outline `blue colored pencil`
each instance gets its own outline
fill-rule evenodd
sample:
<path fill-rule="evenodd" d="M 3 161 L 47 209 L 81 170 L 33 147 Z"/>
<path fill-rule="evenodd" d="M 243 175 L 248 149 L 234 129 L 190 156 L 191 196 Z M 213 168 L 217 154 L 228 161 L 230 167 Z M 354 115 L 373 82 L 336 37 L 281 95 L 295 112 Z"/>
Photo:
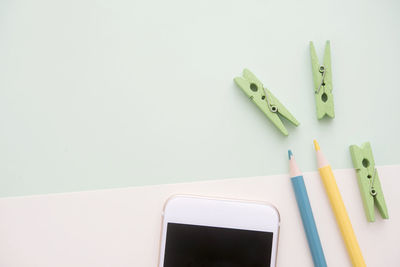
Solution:
<path fill-rule="evenodd" d="M 311 253 L 314 264 L 314 266 L 319 267 L 325 267 L 327 266 L 321 243 L 313 215 L 308 196 L 303 177 L 298 166 L 290 149 L 288 152 L 290 167 L 290 175 L 298 206 L 301 216 L 308 243 Z"/>

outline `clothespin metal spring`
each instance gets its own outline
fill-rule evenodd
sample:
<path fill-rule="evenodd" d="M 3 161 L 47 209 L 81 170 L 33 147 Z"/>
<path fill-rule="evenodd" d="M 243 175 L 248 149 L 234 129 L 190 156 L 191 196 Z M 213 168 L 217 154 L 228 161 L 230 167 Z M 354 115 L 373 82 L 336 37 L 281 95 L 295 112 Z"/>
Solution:
<path fill-rule="evenodd" d="M 264 94 L 261 98 L 262 100 L 266 99 L 267 105 L 270 111 L 274 113 L 275 113 L 278 111 L 278 107 L 277 109 L 276 105 L 271 104 L 271 100 L 270 100 L 266 91 L 264 87 L 263 88 Z M 250 89 L 255 92 L 258 90 L 258 86 L 254 83 L 251 83 L 250 85 Z"/>
<path fill-rule="evenodd" d="M 374 170 L 374 173 L 372 177 L 371 185 L 370 194 L 375 197 L 377 194 L 376 190 L 374 188 L 374 182 L 377 171 L 376 167 Z"/>
<path fill-rule="evenodd" d="M 322 79 L 318 89 L 318 90 L 314 93 L 319 94 L 321 87 L 324 87 L 324 93 L 325 91 L 325 78 L 326 70 L 324 66 L 325 65 L 321 65 L 319 69 L 319 71 L 322 75 Z M 324 102 L 326 102 L 325 100 Z"/>

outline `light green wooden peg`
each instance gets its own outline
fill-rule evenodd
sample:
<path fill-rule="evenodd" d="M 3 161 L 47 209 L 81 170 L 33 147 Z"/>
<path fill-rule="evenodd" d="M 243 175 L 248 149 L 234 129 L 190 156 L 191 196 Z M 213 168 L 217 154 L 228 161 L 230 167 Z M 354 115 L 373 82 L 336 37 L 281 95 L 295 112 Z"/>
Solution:
<path fill-rule="evenodd" d="M 268 89 L 264 87 L 262 83 L 256 78 L 256 76 L 247 69 L 244 69 L 243 73 L 243 77 L 236 77 L 234 80 L 235 82 L 242 90 L 257 106 L 271 121 L 283 134 L 287 136 L 288 132 L 278 115 L 279 114 L 288 120 L 296 126 L 300 125 L 296 119 L 280 102 Z"/>
<path fill-rule="evenodd" d="M 350 151 L 353 163 L 357 173 L 357 178 L 361 195 L 363 202 L 366 215 L 368 222 L 374 222 L 375 220 L 374 205 L 376 205 L 383 219 L 387 219 L 389 218 L 386 204 L 382 190 L 380 181 L 378 173 L 376 169 L 371 147 L 369 142 L 365 142 L 361 147 L 354 145 L 350 145 Z"/>
<path fill-rule="evenodd" d="M 334 105 L 332 91 L 332 77 L 331 62 L 330 41 L 327 41 L 326 43 L 324 55 L 324 61 L 323 65 L 320 65 L 315 49 L 313 42 L 310 42 L 310 49 L 314 87 L 315 100 L 316 104 L 317 116 L 318 119 L 322 119 L 326 115 L 332 118 L 336 117 L 335 116 L 334 109 Z"/>

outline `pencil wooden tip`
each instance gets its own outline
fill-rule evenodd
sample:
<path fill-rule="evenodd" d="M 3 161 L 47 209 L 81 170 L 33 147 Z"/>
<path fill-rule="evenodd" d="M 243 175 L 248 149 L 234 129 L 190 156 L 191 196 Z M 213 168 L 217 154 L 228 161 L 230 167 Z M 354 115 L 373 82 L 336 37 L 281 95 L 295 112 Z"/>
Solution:
<path fill-rule="evenodd" d="M 318 142 L 314 139 L 313 142 L 314 142 L 314 146 L 316 151 L 319 151 L 320 149 Z"/>

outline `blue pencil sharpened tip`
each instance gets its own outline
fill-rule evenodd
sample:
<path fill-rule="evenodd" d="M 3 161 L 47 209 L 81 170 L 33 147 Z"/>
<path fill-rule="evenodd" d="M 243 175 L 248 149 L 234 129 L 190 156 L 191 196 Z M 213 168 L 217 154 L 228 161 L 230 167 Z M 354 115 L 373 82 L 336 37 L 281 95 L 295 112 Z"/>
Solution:
<path fill-rule="evenodd" d="M 293 155 L 292 151 L 290 150 L 288 150 L 288 155 L 289 161 Z"/>

